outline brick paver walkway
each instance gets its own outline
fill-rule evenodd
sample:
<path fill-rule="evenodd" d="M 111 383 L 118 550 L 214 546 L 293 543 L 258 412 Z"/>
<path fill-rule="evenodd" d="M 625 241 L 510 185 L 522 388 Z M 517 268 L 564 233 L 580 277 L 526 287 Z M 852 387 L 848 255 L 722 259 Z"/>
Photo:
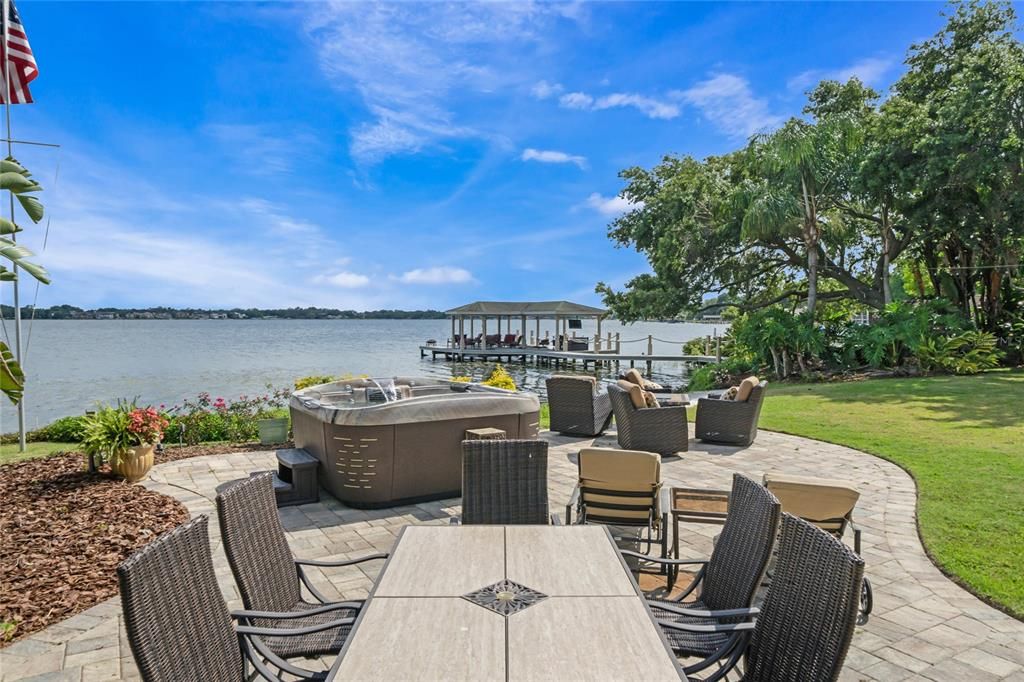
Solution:
<path fill-rule="evenodd" d="M 705 445 L 691 440 L 691 452 L 664 461 L 663 474 L 668 484 L 719 488 L 728 487 L 733 471 L 758 478 L 767 471 L 855 480 L 863 493 L 855 515 L 864 532 L 864 556 L 875 593 L 875 610 L 867 625 L 858 629 L 841 679 L 893 681 L 907 679 L 987 681 L 1001 679 L 1024 681 L 1024 624 L 984 604 L 943 576 L 925 556 L 915 530 L 915 491 L 911 477 L 893 464 L 848 448 L 781 434 L 761 432 L 755 445 L 744 449 Z M 116 597 L 0 651 L 0 675 L 7 680 L 109 680 L 138 678 L 121 621 L 119 601 Z M 281 517 L 296 555 L 309 558 L 349 558 L 375 550 L 389 550 L 399 528 L 407 524 L 442 523 L 458 511 L 458 499 L 375 511 L 352 510 L 325 495 L 321 503 L 281 509 Z M 202 457 L 155 467 L 148 486 L 181 500 L 194 514 L 210 514 L 215 561 L 223 590 L 233 608 L 242 606 L 220 545 L 213 500 L 217 484 L 276 466 L 271 451 Z M 567 501 L 575 479 L 574 453 L 592 441 L 545 434 L 551 445 L 549 487 L 556 510 Z M 318 574 L 316 583 L 329 597 L 364 598 L 380 562 L 373 562 L 364 568 L 349 567 Z M 687 556 L 707 556 L 717 526 L 685 525 L 680 536 Z M 613 433 L 595 444 L 614 446 Z"/>

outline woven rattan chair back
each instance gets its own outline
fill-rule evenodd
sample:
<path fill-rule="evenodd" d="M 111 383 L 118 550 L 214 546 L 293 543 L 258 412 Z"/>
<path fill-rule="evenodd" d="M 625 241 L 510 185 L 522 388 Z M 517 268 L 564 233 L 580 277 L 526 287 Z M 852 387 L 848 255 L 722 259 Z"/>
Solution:
<path fill-rule="evenodd" d="M 462 524 L 535 524 L 546 525 L 550 522 L 547 483 L 548 442 L 540 440 L 468 440 L 463 442 L 462 489 Z"/>
<path fill-rule="evenodd" d="M 750 682 L 824 682 L 837 680 L 852 638 L 858 613 L 864 562 L 856 554 L 829 534 L 785 512 L 782 516 L 777 566 L 747 652 L 744 680 Z"/>
<path fill-rule="evenodd" d="M 299 580 L 293 557 L 278 516 L 273 485 L 273 472 L 263 472 L 229 485 L 217 495 L 216 502 L 224 549 L 246 608 L 265 611 L 290 611 L 302 598 Z"/>
<path fill-rule="evenodd" d="M 207 516 L 199 516 L 160 537 L 125 560 L 117 569 L 117 573 L 126 629 L 131 649 L 142 678 L 148 682 L 179 682 L 183 680 L 242 680 L 243 664 L 240 646 L 214 572 L 209 544 Z"/>
<path fill-rule="evenodd" d="M 772 493 L 756 482 L 739 474 L 734 474 L 727 518 L 706 568 L 701 591 L 701 600 L 709 610 L 734 609 L 749 606 L 761 581 L 771 556 L 777 533 L 782 506 Z"/>
<path fill-rule="evenodd" d="M 574 435 L 597 436 L 606 429 L 611 418 L 610 404 L 606 396 L 595 394 L 596 384 L 592 377 L 556 376 L 548 377 L 545 383 L 550 411 L 550 429 L 556 432 Z"/>
<path fill-rule="evenodd" d="M 655 526 L 659 517 L 659 494 L 661 487 L 660 456 L 649 452 L 622 450 L 606 448 L 583 448 L 578 455 L 579 483 L 583 514 L 581 522 L 621 526 Z"/>
<path fill-rule="evenodd" d="M 629 393 L 618 386 L 610 383 L 607 388 L 611 402 L 615 419 L 615 426 L 620 443 L 630 443 L 634 438 L 632 420 L 632 416 L 636 409 L 630 397 Z"/>

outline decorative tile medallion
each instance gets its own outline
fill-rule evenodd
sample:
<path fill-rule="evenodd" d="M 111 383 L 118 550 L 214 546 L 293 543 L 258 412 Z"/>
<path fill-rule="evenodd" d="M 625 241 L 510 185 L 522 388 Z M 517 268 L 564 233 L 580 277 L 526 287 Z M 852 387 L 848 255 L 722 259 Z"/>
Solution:
<path fill-rule="evenodd" d="M 521 611 L 547 598 L 546 594 L 540 592 L 506 579 L 490 585 L 471 593 L 464 595 L 463 598 L 506 617 L 510 615 Z"/>

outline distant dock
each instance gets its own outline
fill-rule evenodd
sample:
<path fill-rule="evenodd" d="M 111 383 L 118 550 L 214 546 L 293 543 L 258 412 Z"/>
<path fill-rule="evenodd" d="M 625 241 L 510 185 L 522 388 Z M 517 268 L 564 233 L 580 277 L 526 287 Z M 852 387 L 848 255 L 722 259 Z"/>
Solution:
<path fill-rule="evenodd" d="M 653 362 L 679 362 L 696 365 L 712 364 L 721 361 L 716 355 L 684 355 L 678 354 L 650 355 L 642 353 L 603 352 L 581 351 L 561 351 L 538 347 L 509 347 L 465 348 L 431 345 L 420 345 L 420 357 L 430 357 L 433 361 L 440 357 L 449 362 L 481 361 L 533 363 L 540 366 L 582 365 L 583 369 L 593 366 L 607 366 L 627 362 L 633 367 L 638 362 L 647 364 L 648 373 Z"/>

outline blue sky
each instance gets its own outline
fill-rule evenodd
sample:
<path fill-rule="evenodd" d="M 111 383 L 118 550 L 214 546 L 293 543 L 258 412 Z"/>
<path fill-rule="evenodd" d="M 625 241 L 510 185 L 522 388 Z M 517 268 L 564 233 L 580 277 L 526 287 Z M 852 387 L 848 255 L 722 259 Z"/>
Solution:
<path fill-rule="evenodd" d="M 664 153 L 715 154 L 734 148 L 750 135 L 801 111 L 804 90 L 821 78 L 857 75 L 882 91 L 899 76 L 908 44 L 933 34 L 942 23 L 938 3 L 580 4 L 63 3 L 22 1 L 18 5 L 42 73 L 31 87 L 37 104 L 14 108 L 15 138 L 59 142 L 61 152 L 23 148 L 16 153 L 42 180 L 51 221 L 46 249 L 36 258 L 50 270 L 55 282 L 38 293 L 38 305 L 321 306 L 356 309 L 446 307 L 477 299 L 571 299 L 597 304 L 593 288 L 598 279 L 618 285 L 646 269 L 643 258 L 608 241 L 606 224 L 624 209 L 617 171 L 632 165 L 652 166 Z M 23 239 L 40 252 L 44 230 L 30 227 Z M 34 285 L 22 297 L 32 302 Z"/>

